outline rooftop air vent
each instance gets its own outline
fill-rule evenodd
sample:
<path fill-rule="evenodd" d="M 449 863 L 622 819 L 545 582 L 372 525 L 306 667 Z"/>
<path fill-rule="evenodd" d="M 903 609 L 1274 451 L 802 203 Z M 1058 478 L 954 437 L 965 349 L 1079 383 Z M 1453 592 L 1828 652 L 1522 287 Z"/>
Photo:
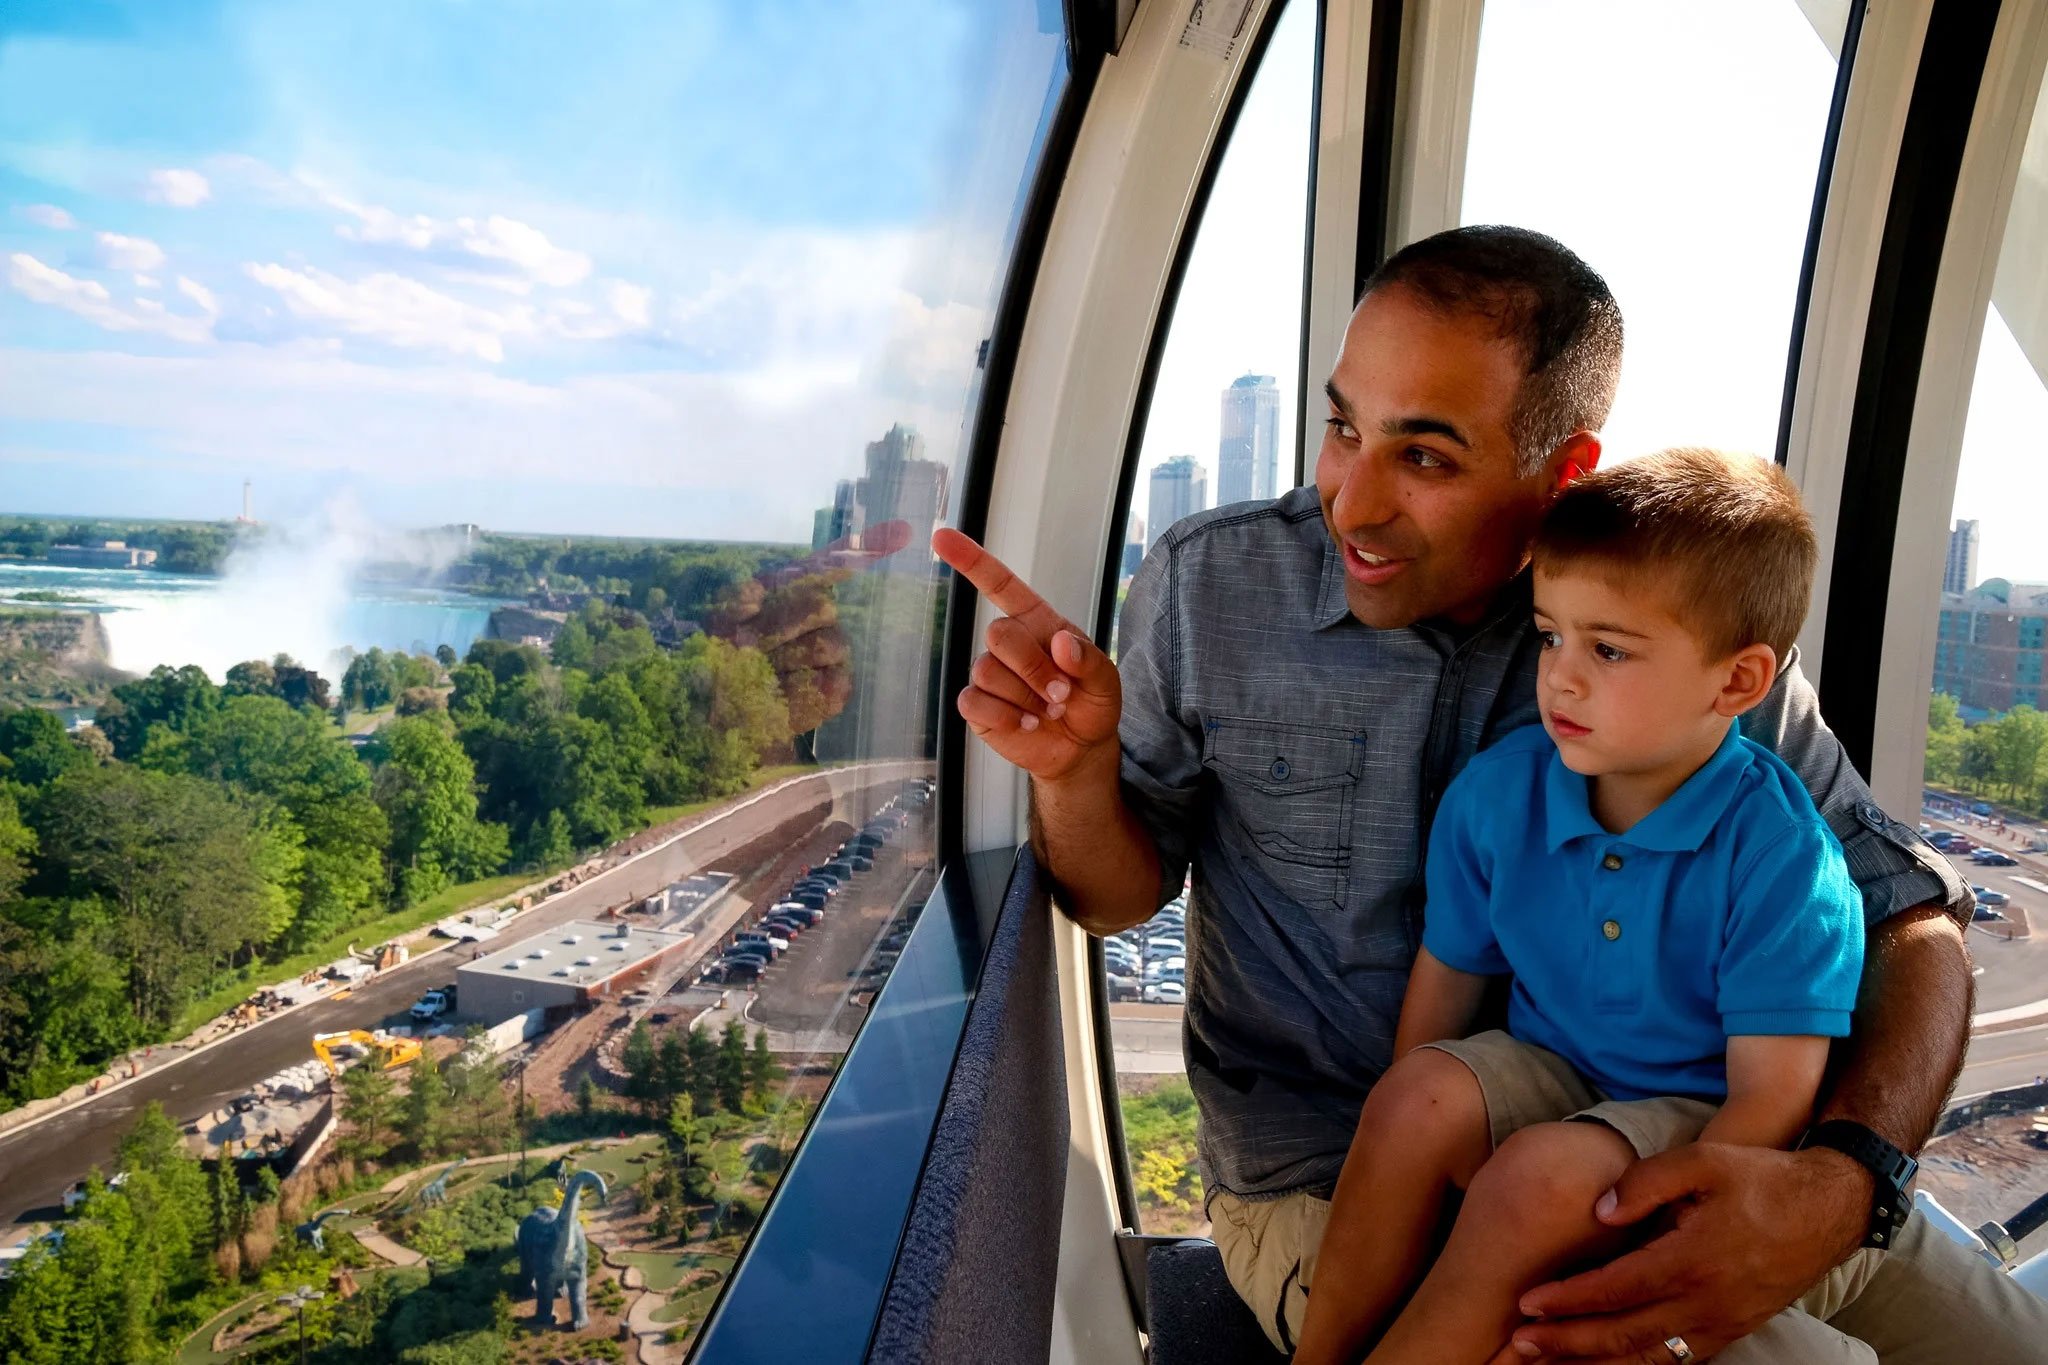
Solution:
<path fill-rule="evenodd" d="M 577 959 L 576 965 L 579 967 L 586 967 L 594 965 L 597 960 L 594 956 L 585 956 Z"/>
<path fill-rule="evenodd" d="M 565 945 L 574 945 L 580 943 L 582 935 L 572 934 L 565 937 L 562 941 Z"/>
<path fill-rule="evenodd" d="M 521 964 L 519 960 L 515 959 L 503 964 L 503 970 L 510 972 L 518 972 L 521 968 Z"/>
<path fill-rule="evenodd" d="M 543 947 L 533 949 L 529 952 L 528 957 L 535 960 L 543 959 L 547 956 L 548 950 Z"/>
<path fill-rule="evenodd" d="M 570 968 L 566 967 L 559 967 L 552 974 L 557 977 L 568 977 L 571 973 Z"/>
<path fill-rule="evenodd" d="M 622 953 L 626 951 L 626 945 L 622 943 L 615 943 L 610 946 L 609 951 L 616 953 Z"/>

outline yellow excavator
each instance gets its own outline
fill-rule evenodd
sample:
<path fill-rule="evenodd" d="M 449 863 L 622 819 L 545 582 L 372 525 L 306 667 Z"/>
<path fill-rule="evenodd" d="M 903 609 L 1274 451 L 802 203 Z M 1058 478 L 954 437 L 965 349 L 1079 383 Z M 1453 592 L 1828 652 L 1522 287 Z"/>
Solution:
<path fill-rule="evenodd" d="M 383 1069 L 389 1070 L 409 1063 L 421 1054 L 422 1044 L 416 1039 L 392 1036 L 381 1031 L 373 1032 L 355 1029 L 314 1035 L 312 1050 L 333 1077 L 341 1074 L 332 1054 L 334 1047 L 345 1044 L 359 1044 L 373 1056 L 381 1058 Z"/>

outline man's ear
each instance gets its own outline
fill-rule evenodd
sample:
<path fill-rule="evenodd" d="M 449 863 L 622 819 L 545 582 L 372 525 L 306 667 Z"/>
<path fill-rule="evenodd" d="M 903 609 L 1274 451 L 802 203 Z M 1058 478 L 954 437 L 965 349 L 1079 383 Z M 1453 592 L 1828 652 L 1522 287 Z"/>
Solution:
<path fill-rule="evenodd" d="M 1553 491 L 1560 492 L 1572 482 L 1596 469 L 1602 452 L 1601 442 L 1597 434 L 1582 430 L 1569 437 L 1552 452 L 1549 462 L 1554 478 Z"/>
<path fill-rule="evenodd" d="M 1715 710 L 1719 714 L 1733 719 L 1760 703 L 1770 690 L 1779 672 L 1779 662 L 1771 646 L 1755 642 L 1738 651 L 1727 661 L 1723 686 L 1715 701 Z"/>

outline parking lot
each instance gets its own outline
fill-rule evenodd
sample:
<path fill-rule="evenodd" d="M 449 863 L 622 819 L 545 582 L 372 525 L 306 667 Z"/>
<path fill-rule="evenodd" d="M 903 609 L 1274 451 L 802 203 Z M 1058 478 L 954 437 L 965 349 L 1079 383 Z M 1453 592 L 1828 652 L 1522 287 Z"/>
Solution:
<path fill-rule="evenodd" d="M 1965 854 L 1951 855 L 1951 861 L 1970 884 L 2007 897 L 2005 904 L 1995 907 L 2007 922 L 1986 919 L 1973 924 L 1967 940 L 1978 972 L 1976 1010 L 1979 1016 L 2041 1003 L 2048 1011 L 2048 855 L 2023 851 L 2019 839 L 1924 812 L 1922 821 L 1935 830 L 1964 834 L 1975 842 L 2015 858 L 2015 866 L 1982 866 Z M 2019 937 L 2006 937 L 2022 927 L 2032 930 Z"/>

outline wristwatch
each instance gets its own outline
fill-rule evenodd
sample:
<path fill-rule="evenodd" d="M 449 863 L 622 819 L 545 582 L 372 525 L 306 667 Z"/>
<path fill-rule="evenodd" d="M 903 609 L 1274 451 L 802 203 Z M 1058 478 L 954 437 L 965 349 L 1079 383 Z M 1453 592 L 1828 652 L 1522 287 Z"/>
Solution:
<path fill-rule="evenodd" d="M 1907 1188 L 1919 1165 L 1915 1158 L 1903 1152 L 1867 1126 L 1850 1120 L 1828 1120 L 1812 1126 L 1798 1143 L 1799 1148 L 1824 1147 L 1843 1153 L 1870 1171 L 1876 1182 L 1871 1220 L 1862 1247 L 1889 1249 L 1911 1210 L 1911 1195 Z"/>

